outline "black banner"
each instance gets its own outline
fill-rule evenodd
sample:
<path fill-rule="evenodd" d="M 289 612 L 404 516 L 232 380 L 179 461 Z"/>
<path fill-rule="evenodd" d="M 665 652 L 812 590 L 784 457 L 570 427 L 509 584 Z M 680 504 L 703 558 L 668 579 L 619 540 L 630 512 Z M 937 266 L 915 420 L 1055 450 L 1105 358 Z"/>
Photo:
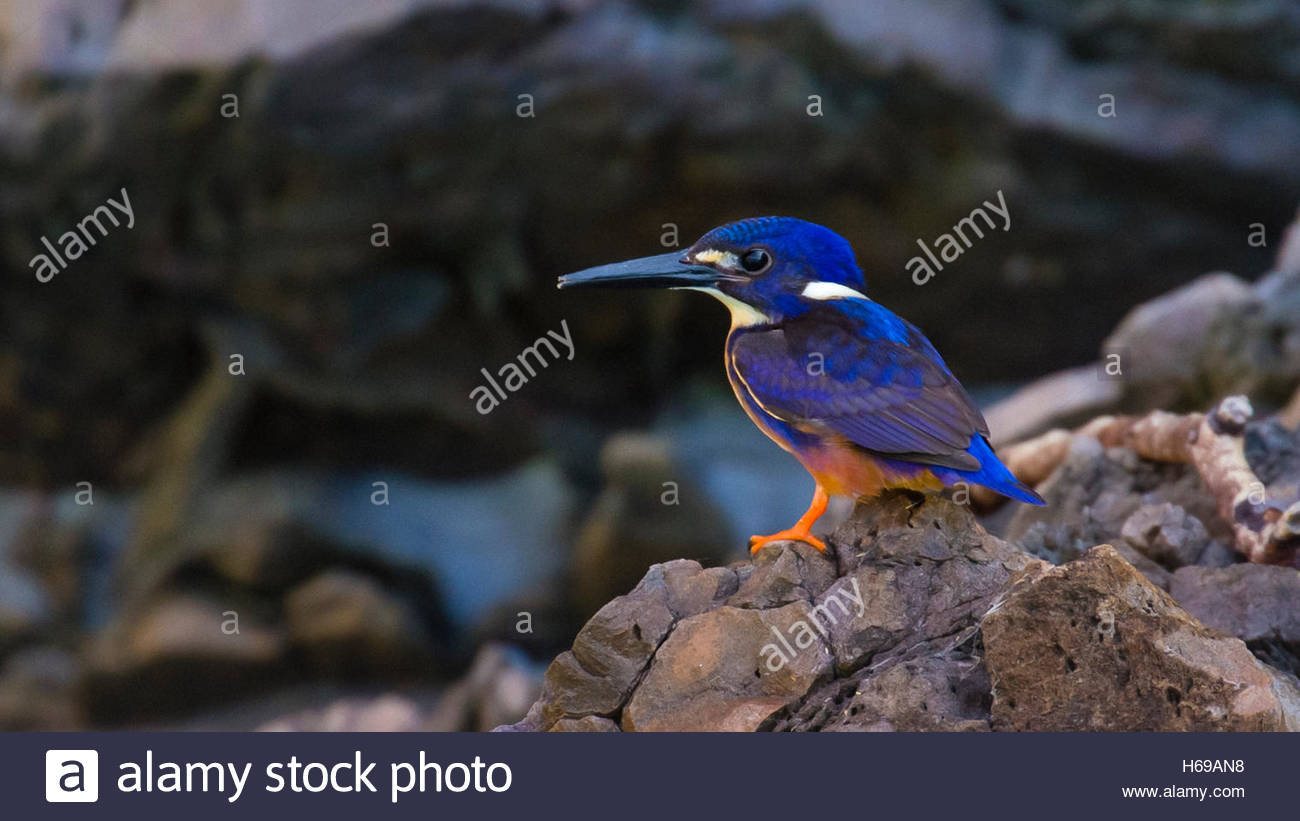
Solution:
<path fill-rule="evenodd" d="M 1282 735 L 1128 734 L 835 734 L 655 735 L 591 734 L 470 734 L 18 733 L 0 735 L 6 818 L 268 818 L 309 811 L 314 818 L 465 818 L 794 818 L 844 811 L 866 818 L 901 812 L 928 819 L 944 814 L 995 818 L 1092 817 L 1120 818 L 1229 817 L 1247 810 L 1295 812 L 1295 737 Z"/>

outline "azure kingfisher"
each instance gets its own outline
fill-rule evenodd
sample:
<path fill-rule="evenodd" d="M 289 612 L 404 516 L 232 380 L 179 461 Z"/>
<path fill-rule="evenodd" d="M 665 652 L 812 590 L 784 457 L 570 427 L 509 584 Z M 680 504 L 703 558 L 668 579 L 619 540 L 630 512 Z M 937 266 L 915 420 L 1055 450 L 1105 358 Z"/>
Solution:
<path fill-rule="evenodd" d="M 789 217 L 760 217 L 733 222 L 711 230 L 688 249 L 588 269 L 558 278 L 559 288 L 590 286 L 642 286 L 697 290 L 711 294 L 729 308 L 732 320 L 724 351 L 725 371 L 739 403 L 758 428 L 803 465 L 817 483 L 810 507 L 792 528 L 750 539 L 751 553 L 777 540 L 800 540 L 824 551 L 825 543 L 811 534 L 811 526 L 826 509 L 830 495 L 873 496 L 890 487 L 932 492 L 959 483 L 974 483 L 1020 501 L 1041 506 L 1043 499 L 1002 465 L 988 442 L 989 429 L 982 415 L 922 331 L 864 295 L 865 281 L 848 241 L 823 226 Z"/>

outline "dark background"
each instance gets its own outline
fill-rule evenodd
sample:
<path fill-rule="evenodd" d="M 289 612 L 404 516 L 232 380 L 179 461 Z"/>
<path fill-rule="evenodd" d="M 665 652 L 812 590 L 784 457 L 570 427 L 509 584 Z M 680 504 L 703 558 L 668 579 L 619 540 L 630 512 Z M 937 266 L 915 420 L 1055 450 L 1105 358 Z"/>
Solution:
<path fill-rule="evenodd" d="M 804 506 L 810 482 L 736 410 L 719 366 L 726 312 L 695 293 L 557 293 L 554 276 L 593 264 L 661 252 L 665 223 L 675 224 L 683 247 L 717 223 L 783 213 L 827 224 L 853 242 L 872 297 L 920 325 L 975 395 L 989 400 L 1032 378 L 1095 359 L 1102 340 L 1131 307 L 1211 270 L 1254 278 L 1267 270 L 1300 198 L 1300 11 L 1290 2 L 871 2 L 735 0 L 702 3 L 156 2 L 43 3 L 0 3 L 0 727 L 167 726 L 488 727 L 518 718 L 533 696 L 540 668 L 594 609 L 635 582 L 649 562 L 686 555 L 719 562 L 742 555 L 745 535 L 784 527 Z M 988 234 L 924 287 L 911 282 L 906 260 L 1000 189 L 1012 211 L 1011 231 Z M 125 186 L 137 224 L 116 229 L 46 285 L 33 278 L 31 256 Z M 562 320 L 577 346 L 486 416 L 476 412 L 469 392 Z M 665 482 L 676 482 L 678 505 L 662 504 Z M 1265 248 L 1249 244 L 1253 223 L 1264 226 Z M 388 245 L 372 244 L 377 222 L 387 226 Z M 1099 116 L 1104 95 L 1114 95 L 1114 117 Z M 244 376 L 229 373 L 231 355 L 244 356 Z M 77 503 L 87 481 L 94 505 Z"/>

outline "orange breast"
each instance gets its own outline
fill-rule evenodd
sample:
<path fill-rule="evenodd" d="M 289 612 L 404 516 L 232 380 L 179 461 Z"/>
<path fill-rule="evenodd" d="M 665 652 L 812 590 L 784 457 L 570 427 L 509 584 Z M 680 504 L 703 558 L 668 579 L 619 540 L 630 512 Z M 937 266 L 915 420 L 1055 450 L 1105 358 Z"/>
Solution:
<path fill-rule="evenodd" d="M 905 488 L 915 490 L 937 490 L 943 488 L 943 482 L 928 469 L 900 470 L 849 444 L 828 441 L 821 446 L 796 455 L 808 471 L 830 494 L 860 497 L 873 496 L 888 488 Z"/>

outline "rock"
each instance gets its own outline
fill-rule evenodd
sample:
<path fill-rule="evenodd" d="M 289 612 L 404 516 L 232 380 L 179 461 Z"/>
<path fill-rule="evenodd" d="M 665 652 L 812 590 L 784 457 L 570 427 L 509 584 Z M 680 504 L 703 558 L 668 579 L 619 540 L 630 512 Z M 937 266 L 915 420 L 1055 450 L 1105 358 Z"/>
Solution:
<path fill-rule="evenodd" d="M 984 618 L 982 628 L 985 656 L 992 684 L 992 725 L 994 729 L 1043 731 L 1300 730 L 1300 693 L 1293 680 L 1258 661 L 1241 641 L 1204 626 L 1143 577 L 1109 545 L 1101 545 L 1061 568 L 1040 563 L 1027 568 Z"/>
<path fill-rule="evenodd" d="M 980 528 L 968 508 L 933 498 L 913 507 L 887 496 L 884 503 L 861 505 L 853 517 L 834 534 L 840 568 L 844 573 L 818 601 L 824 605 L 837 597 L 841 603 L 863 602 L 830 626 L 830 640 L 841 674 L 905 653 L 916 653 L 949 643 L 964 630 L 971 629 L 1012 572 L 1022 568 L 1028 560 L 1025 554 Z"/>
<path fill-rule="evenodd" d="M 1268 640 L 1276 640 L 1300 647 L 1300 573 L 1290 568 L 1244 563 L 1225 567 L 1183 567 L 1174 572 L 1169 589 L 1170 595 L 1185 609 L 1208 626 L 1251 643 Z"/>
<path fill-rule="evenodd" d="M 1197 561 L 1197 565 L 1201 566 L 1222 568 L 1231 566 L 1242 561 L 1243 557 L 1225 540 L 1216 539 L 1209 543 Z"/>
<path fill-rule="evenodd" d="M 811 624 L 817 624 L 806 601 L 757 611 L 728 606 L 682 620 L 656 653 L 652 664 L 623 711 L 621 725 L 625 731 L 753 731 L 773 713 L 807 694 L 812 687 L 831 674 L 833 656 Z"/>
<path fill-rule="evenodd" d="M 568 718 L 559 719 L 550 729 L 551 732 L 620 732 L 619 727 L 611 719 L 590 715 L 578 719 Z"/>
<path fill-rule="evenodd" d="M 1239 311 L 1221 314 L 1208 335 L 1203 367 L 1207 392 L 1211 399 L 1234 394 L 1250 395 L 1254 401 L 1282 404 L 1291 396 L 1300 380 L 1300 270 L 1283 270 L 1273 272 L 1256 283 L 1246 304 Z"/>
<path fill-rule="evenodd" d="M 1141 553 L 1126 542 L 1121 541 L 1113 545 L 1118 553 L 1148 579 L 1152 584 L 1161 589 L 1168 591 L 1172 573 L 1167 569 Z"/>
<path fill-rule="evenodd" d="M 668 606 L 662 566 L 656 566 L 630 594 L 616 598 L 599 610 L 578 633 L 571 651 L 560 654 L 547 670 L 540 700 L 542 729 L 546 729 L 561 717 L 582 717 L 588 715 L 612 716 L 622 708 L 649 661 L 677 618 Z"/>
<path fill-rule="evenodd" d="M 1124 529 L 1131 517 L 1144 507 L 1169 511 L 1170 535 L 1163 538 L 1159 529 L 1152 534 L 1140 526 L 1151 511 L 1134 520 L 1128 533 L 1151 550 L 1173 561 L 1197 561 L 1193 553 L 1198 543 L 1205 548 L 1193 519 L 1207 531 L 1207 538 L 1230 540 L 1230 532 L 1220 519 L 1199 475 L 1190 466 L 1147 462 L 1126 448 L 1104 448 L 1094 439 L 1080 436 L 1073 439 L 1066 460 L 1039 489 L 1049 504 L 1041 507 L 1019 506 L 1003 535 L 1034 555 L 1057 564 L 1070 561 L 1095 544 L 1125 541 Z M 1181 553 L 1167 548 L 1170 536 L 1180 545 Z M 1176 506 L 1182 513 L 1161 506 Z"/>
<path fill-rule="evenodd" d="M 414 599 L 455 630 L 468 632 L 502 605 L 560 577 L 566 564 L 565 525 L 573 510 L 572 493 L 556 464 L 538 461 L 503 475 L 461 482 L 435 482 L 402 473 L 337 474 L 318 471 L 277 469 L 236 475 L 213 482 L 197 496 L 176 537 L 160 543 L 146 567 L 128 562 L 138 573 L 128 587 L 140 598 L 176 585 L 178 578 L 219 577 L 213 581 L 276 596 L 321 570 L 342 566 L 363 570 Z M 451 550 L 450 545 L 493 544 L 491 551 Z M 448 549 L 431 550 L 430 545 L 447 545 Z"/>
<path fill-rule="evenodd" d="M 169 658 L 192 657 L 209 658 L 233 665 L 270 663 L 279 659 L 284 648 L 283 634 L 213 599 L 191 595 L 176 595 L 162 599 L 144 613 L 131 617 L 122 654 L 117 658 L 143 665 L 154 664 Z"/>
<path fill-rule="evenodd" d="M 503 722 L 518 720 L 536 696 L 542 672 L 511 647 L 487 645 L 479 653 L 466 673 L 444 690 L 434 687 L 404 687 L 402 692 L 366 692 L 338 695 L 336 688 L 309 687 L 278 693 L 261 701 L 272 708 L 288 698 L 292 705 L 275 709 L 252 726 L 259 731 L 326 732 L 436 732 L 489 730 Z M 231 725 L 232 718 L 220 717 L 187 729 L 202 730 Z M 241 705 L 239 721 L 256 709 Z M 367 684 L 361 684 L 361 690 L 373 689 Z"/>
<path fill-rule="evenodd" d="M 1244 394 L 1264 403 L 1282 404 L 1300 381 L 1300 278 L 1300 272 L 1281 260 L 1277 269 L 1253 285 L 1227 273 L 1212 273 L 1150 300 L 1131 310 L 1102 344 L 1102 360 L 1087 367 L 1063 370 L 1043 377 L 995 404 L 986 412 L 997 445 L 1021 440 L 1055 427 L 1076 427 L 1096 416 L 1119 412 L 1137 413 L 1158 409 L 1177 411 L 1200 410 L 1227 395 Z M 1300 238 L 1300 230 L 1291 230 L 1289 237 Z"/>
<path fill-rule="evenodd" d="M 1114 379 L 1123 386 L 1124 396 L 1117 405 L 1130 412 L 1159 408 L 1174 410 L 1198 408 L 1224 394 L 1207 395 L 1203 394 L 1206 350 L 1211 341 L 1211 331 L 1221 316 L 1238 316 L 1251 299 L 1251 286 L 1235 276 L 1224 273 L 1212 273 L 1142 304 L 1130 311 L 1102 345 L 1102 365 L 1110 363 L 1119 370 Z"/>
<path fill-rule="evenodd" d="M 989 730 L 990 684 L 983 663 L 967 654 L 955 653 L 945 656 L 927 657 L 895 663 L 866 675 L 847 679 L 849 697 L 846 703 L 825 715 L 773 725 L 772 729 L 791 731 L 818 730 L 832 732 L 866 731 L 877 732 L 912 732 L 925 731 L 964 732 Z M 822 699 L 809 699 L 814 705 Z M 835 704 L 833 696 L 827 702 Z"/>
<path fill-rule="evenodd" d="M 326 675 L 350 677 L 400 676 L 429 671 L 438 654 L 428 629 L 420 614 L 411 604 L 382 587 L 374 578 L 352 571 L 336 569 L 322 572 L 289 592 L 284 603 L 288 639 L 318 671 Z"/>
<path fill-rule="evenodd" d="M 1208 535 L 1204 525 L 1178 505 L 1164 503 L 1157 505 L 1144 505 L 1132 513 L 1121 527 L 1120 534 L 1127 543 L 1146 557 L 1171 569 L 1195 563 L 1208 545 Z"/>
<path fill-rule="evenodd" d="M 853 517 L 831 535 L 825 556 L 807 545 L 785 542 L 768 545 L 753 560 L 705 570 L 692 561 L 655 565 L 632 593 L 608 603 L 584 628 L 572 650 L 561 654 L 548 669 L 541 697 L 514 730 L 608 729 L 604 719 L 624 730 L 690 730 L 816 729 L 829 724 L 843 686 L 860 687 L 875 712 L 833 722 L 845 730 L 863 725 L 932 726 L 972 729 L 987 725 L 987 688 L 979 695 L 980 672 L 969 651 L 956 651 L 975 637 L 979 618 L 1010 577 L 1030 559 L 980 528 L 969 509 L 937 496 L 919 500 L 907 493 L 892 493 L 859 506 Z M 897 691 L 923 678 L 937 688 L 945 675 L 958 693 L 947 702 L 934 698 L 935 717 L 926 719 L 920 701 Z M 603 721 L 581 723 L 592 715 Z"/>
<path fill-rule="evenodd" d="M 788 548 L 778 551 L 764 550 L 758 554 L 750 565 L 743 565 L 734 569 L 740 582 L 738 590 L 726 600 L 729 606 L 759 609 L 779 607 L 795 602 L 809 602 L 826 591 L 836 579 L 835 565 L 829 562 L 812 546 L 801 543 L 792 543 Z"/>
<path fill-rule="evenodd" d="M 1247 427 L 1245 439 L 1245 452 L 1248 460 L 1260 480 L 1273 491 L 1282 497 L 1300 497 L 1300 427 L 1289 429 L 1277 417 L 1251 422 Z M 1295 233 L 1300 239 L 1300 229 Z M 1300 398 L 1300 389 L 1296 394 Z"/>

